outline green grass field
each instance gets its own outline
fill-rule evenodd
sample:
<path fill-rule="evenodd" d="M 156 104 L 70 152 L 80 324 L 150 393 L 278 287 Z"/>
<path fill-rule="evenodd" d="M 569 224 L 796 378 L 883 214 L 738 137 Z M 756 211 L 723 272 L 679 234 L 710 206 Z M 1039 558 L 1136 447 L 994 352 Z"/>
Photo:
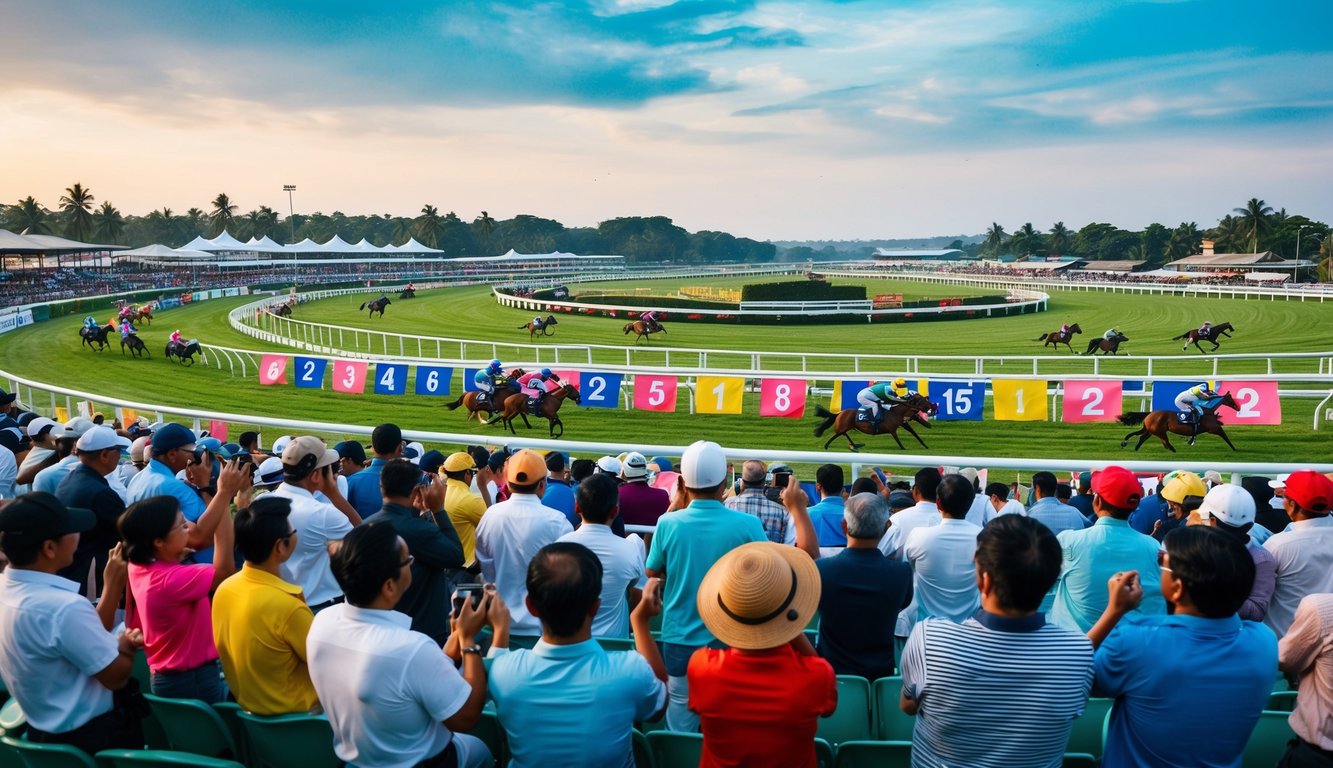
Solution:
<path fill-rule="evenodd" d="M 1041 355 L 1035 336 L 1076 320 L 1092 335 L 1115 324 L 1132 339 L 1122 349 L 1133 355 L 1175 355 L 1180 361 L 1155 367 L 1159 374 L 1207 375 L 1212 364 L 1168 339 L 1206 319 L 1235 324 L 1236 338 L 1224 342 L 1221 352 L 1262 354 L 1321 350 L 1329 345 L 1318 324 L 1329 308 L 1314 302 L 1207 299 L 1055 291 L 1049 312 L 1005 318 L 919 322 L 869 326 L 746 326 L 670 323 L 668 336 L 652 339 L 655 349 L 691 347 L 788 352 L 812 351 L 952 355 Z M 331 391 L 259 386 L 253 372 L 246 378 L 200 364 L 188 369 L 162 359 L 162 347 L 174 327 L 205 344 L 292 353 L 236 332 L 227 325 L 226 311 L 252 298 L 216 300 L 162 312 L 152 327 L 141 330 L 154 358 L 140 361 L 121 354 L 117 346 L 99 354 L 79 348 L 76 316 L 42 323 L 0 337 L 0 369 L 33 380 L 142 402 L 335 423 L 372 425 L 389 419 L 411 429 L 475 433 L 479 442 L 504 442 L 498 427 L 481 427 L 442 407 L 445 398 L 340 395 Z M 813 437 L 813 399 L 803 420 L 758 417 L 757 395 L 747 394 L 743 416 L 705 416 L 686 413 L 683 392 L 678 412 L 670 414 L 571 408 L 563 412 L 566 438 L 655 445 L 682 444 L 705 437 L 730 446 L 801 450 L 817 450 L 824 440 Z M 527 334 L 516 329 L 530 314 L 498 307 L 484 286 L 423 292 L 416 300 L 394 302 L 385 318 L 369 319 L 357 309 L 364 296 L 332 298 L 299 306 L 296 319 L 350 327 L 527 344 Z M 908 452 L 953 455 L 1086 458 L 1090 464 L 1133 458 L 1166 458 L 1166 451 L 1153 440 L 1137 454 L 1118 445 L 1128 428 L 1117 425 L 993 421 L 988 407 L 987 421 L 939 423 L 924 435 L 930 451 L 922 451 L 904 434 Z M 1181 460 L 1321 461 L 1312 448 L 1323 435 L 1310 430 L 1315 400 L 1287 398 L 1282 427 L 1234 427 L 1229 430 L 1240 451 L 1234 454 L 1218 439 L 1206 436 L 1192 449 L 1177 441 Z M 620 330 L 623 320 L 567 316 L 554 336 L 537 343 L 632 345 Z M 875 281 L 875 290 L 919 296 L 935 291 L 954 296 L 952 288 L 908 282 Z M 1232 361 L 1222 367 L 1223 374 L 1259 373 L 1267 369 L 1260 361 Z M 898 452 L 889 436 L 868 437 L 867 452 Z M 1108 361 L 1102 372 L 1130 374 L 1139 370 L 1132 361 Z M 1287 363 L 1280 371 L 1316 373 L 1316 360 Z M 1030 362 L 1014 362 L 999 372 L 1030 373 Z M 596 352 L 601 362 L 624 361 L 623 352 Z M 524 437 L 546 437 L 545 424 L 535 425 Z M 689 365 L 689 361 L 673 353 L 672 364 Z M 702 285 L 706 281 L 690 279 L 676 285 Z M 1127 399 L 1125 407 L 1138 409 L 1137 400 Z M 452 387 L 461 392 L 458 373 Z"/>

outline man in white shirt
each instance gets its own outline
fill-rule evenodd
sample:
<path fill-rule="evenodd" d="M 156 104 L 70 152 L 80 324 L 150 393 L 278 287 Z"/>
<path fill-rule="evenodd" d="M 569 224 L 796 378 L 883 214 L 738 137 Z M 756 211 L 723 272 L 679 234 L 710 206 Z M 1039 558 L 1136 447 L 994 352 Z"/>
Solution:
<path fill-rule="evenodd" d="M 360 768 L 440 767 L 480 768 L 494 764 L 492 755 L 480 739 L 456 732 L 472 729 L 480 718 L 486 695 L 486 673 L 475 637 L 490 617 L 496 644 L 509 643 L 503 604 L 489 593 L 476 609 L 465 599 L 449 642 L 443 652 L 429 636 L 410 630 L 411 618 L 393 609 L 411 584 L 412 556 L 390 522 L 383 521 L 361 526 L 348 533 L 332 559 L 332 568 L 346 601 L 316 615 L 306 641 L 310 678 L 333 728 L 335 752 L 339 758 Z M 454 662 L 462 663 L 461 675 Z"/>
<path fill-rule="evenodd" d="M 505 464 L 505 477 L 511 494 L 509 499 L 491 506 L 478 524 L 476 534 L 476 555 L 485 582 L 494 584 L 510 611 L 513 631 L 519 635 L 535 636 L 541 633 L 540 621 L 528 612 L 525 602 L 527 569 L 532 558 L 541 548 L 573 530 L 563 513 L 541 503 L 548 471 L 542 456 L 535 451 L 524 449 L 510 456 Z"/>
<path fill-rule="evenodd" d="M 1263 545 L 1273 556 L 1276 567 L 1276 586 L 1264 622 L 1281 638 L 1287 631 L 1294 619 L 1296 609 L 1303 598 L 1311 594 L 1333 592 L 1333 519 L 1329 515 L 1333 507 L 1333 481 L 1313 470 L 1301 470 L 1290 475 L 1285 482 L 1284 505 L 1287 514 L 1293 522 L 1288 530 L 1274 534 Z"/>
<path fill-rule="evenodd" d="M 60 482 L 80 463 L 75 451 L 75 442 L 94 426 L 91 420 L 81 417 L 77 417 L 66 422 L 63 426 L 63 434 L 57 437 L 57 453 L 60 457 L 56 463 L 39 471 L 32 483 L 32 490 L 55 494 Z"/>
<path fill-rule="evenodd" d="M 629 613 L 642 597 L 638 584 L 645 574 L 645 552 L 639 537 L 621 538 L 611 531 L 610 524 L 618 513 L 619 484 L 609 475 L 596 473 L 579 484 L 574 506 L 583 523 L 579 528 L 560 537 L 557 541 L 579 543 L 591 550 L 602 563 L 602 587 L 599 606 L 591 627 L 592 637 L 629 638 Z"/>
<path fill-rule="evenodd" d="M 10 427 L 6 428 L 0 426 L 0 499 L 13 498 L 15 494 L 15 490 L 18 467 L 14 451 L 18 449 L 22 436 L 17 428 Z"/>
<path fill-rule="evenodd" d="M 985 487 L 985 495 L 990 507 L 985 518 L 985 523 L 1001 515 L 1018 514 L 1026 517 L 1027 509 L 1018 501 L 1009 497 L 1011 488 L 1006 483 L 992 482 Z"/>
<path fill-rule="evenodd" d="M 892 514 L 889 529 L 879 541 L 879 550 L 892 559 L 903 559 L 903 551 L 908 535 L 917 528 L 938 525 L 941 519 L 939 510 L 936 502 L 938 489 L 942 478 L 938 469 L 931 467 L 924 467 L 916 473 L 912 490 L 915 505 Z"/>
<path fill-rule="evenodd" d="M 977 537 L 982 528 L 966 519 L 977 495 L 971 482 L 961 473 L 944 477 L 938 489 L 938 506 L 942 519 L 938 525 L 919 527 L 910 533 L 904 548 L 904 554 L 914 569 L 914 592 L 918 609 L 916 619 L 936 617 L 960 623 L 973 615 L 980 606 L 980 595 L 976 586 L 976 567 L 974 561 Z"/>
<path fill-rule="evenodd" d="M 342 593 L 330 568 L 329 543 L 341 541 L 361 521 L 354 510 L 346 512 L 317 498 L 316 493 L 341 500 L 335 474 L 340 457 L 317 437 L 303 436 L 290 441 L 282 453 L 284 482 L 272 493 L 291 501 L 290 523 L 298 535 L 296 550 L 282 566 L 282 578 L 300 587 L 311 610 L 317 612 L 342 600 Z"/>

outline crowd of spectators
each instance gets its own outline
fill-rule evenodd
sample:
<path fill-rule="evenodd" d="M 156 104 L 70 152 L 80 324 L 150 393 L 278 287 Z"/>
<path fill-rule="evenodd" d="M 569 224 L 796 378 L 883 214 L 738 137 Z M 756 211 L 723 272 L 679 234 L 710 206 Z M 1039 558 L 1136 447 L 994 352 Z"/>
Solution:
<path fill-rule="evenodd" d="M 837 674 L 902 681 L 897 705 L 914 718 L 913 765 L 1057 766 L 1090 696 L 1112 698 L 1102 765 L 1237 766 L 1281 669 L 1298 689 L 1286 766 L 1325 765 L 1333 751 L 1333 521 L 1333 480 L 1309 469 L 1235 484 L 1182 471 L 1145 479 L 1114 465 L 1068 479 L 1039 471 L 1029 487 L 983 482 L 979 471 L 921 468 L 909 481 L 875 474 L 847 485 L 842 467 L 824 464 L 804 484 L 791 467 L 752 459 L 734 467 L 718 445 L 701 440 L 670 460 L 633 452 L 597 458 L 409 443 L 393 423 L 375 427 L 369 444 L 284 434 L 267 449 L 254 431 L 229 444 L 174 424 L 121 424 L 80 417 L 63 424 L 19 408 L 12 395 L 0 392 L 0 548 L 8 562 L 0 581 L 0 678 L 27 715 L 27 738 L 86 750 L 143 746 L 141 692 L 213 703 L 231 700 L 259 716 L 323 712 L 337 757 L 357 766 L 491 766 L 496 757 L 473 731 L 491 701 L 514 765 L 632 765 L 632 728 L 663 716 L 669 730 L 703 733 L 703 765 L 814 765 L 817 723 L 838 708 Z M 130 674 L 137 655 L 147 656 L 147 680 Z"/>

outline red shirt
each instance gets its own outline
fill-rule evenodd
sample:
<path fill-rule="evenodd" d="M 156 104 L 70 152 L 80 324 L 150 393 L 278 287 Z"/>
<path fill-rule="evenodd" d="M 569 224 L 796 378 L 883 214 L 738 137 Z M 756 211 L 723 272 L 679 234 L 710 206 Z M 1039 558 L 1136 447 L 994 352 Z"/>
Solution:
<path fill-rule="evenodd" d="M 700 716 L 704 739 L 701 768 L 733 768 L 783 765 L 792 768 L 813 768 L 817 765 L 813 745 L 818 717 L 831 715 L 837 706 L 836 678 L 832 667 L 820 657 L 798 655 L 788 644 L 774 649 L 749 652 L 703 648 L 693 654 L 688 667 L 689 708 Z"/>

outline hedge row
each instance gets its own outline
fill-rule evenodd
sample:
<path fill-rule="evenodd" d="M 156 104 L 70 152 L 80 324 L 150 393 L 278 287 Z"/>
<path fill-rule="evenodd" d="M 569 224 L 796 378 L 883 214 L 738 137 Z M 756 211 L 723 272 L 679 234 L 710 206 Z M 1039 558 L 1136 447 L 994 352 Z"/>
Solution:
<path fill-rule="evenodd" d="M 867 299 L 866 286 L 848 285 L 834 285 L 824 281 L 806 279 L 745 285 L 742 288 L 742 302 L 761 301 L 858 301 Z"/>

